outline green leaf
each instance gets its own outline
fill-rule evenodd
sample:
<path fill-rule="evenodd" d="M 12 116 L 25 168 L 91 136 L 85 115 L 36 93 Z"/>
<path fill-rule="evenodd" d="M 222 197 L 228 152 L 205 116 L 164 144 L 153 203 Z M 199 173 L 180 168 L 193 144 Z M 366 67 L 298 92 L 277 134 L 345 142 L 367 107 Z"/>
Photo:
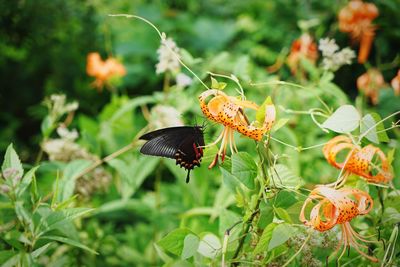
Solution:
<path fill-rule="evenodd" d="M 268 96 L 264 101 L 262 105 L 259 108 L 256 113 L 256 120 L 261 126 L 264 122 L 265 118 L 265 112 L 266 106 L 272 104 L 272 100 L 270 96 Z"/>
<path fill-rule="evenodd" d="M 196 235 L 192 234 L 189 234 L 185 237 L 184 242 L 183 249 L 181 255 L 181 259 L 184 260 L 193 256 L 196 252 L 198 248 L 200 240 L 199 239 Z"/>
<path fill-rule="evenodd" d="M 133 163 L 129 164 L 122 160 L 118 159 L 113 159 L 107 163 L 116 170 L 121 176 L 122 185 L 121 186 L 121 194 L 123 199 L 127 199 L 131 197 L 137 190 L 141 186 L 144 181 L 153 171 L 157 166 L 160 159 L 155 157 L 151 158 L 146 157 L 142 157 Z"/>
<path fill-rule="evenodd" d="M 23 207 L 23 203 L 22 201 L 19 201 L 15 202 L 15 211 L 18 219 L 22 224 L 27 226 L 30 230 L 32 234 L 34 231 L 34 225 L 32 219 L 32 215 Z"/>
<path fill-rule="evenodd" d="M 60 190 L 59 201 L 62 202 L 67 200 L 72 197 L 73 193 L 74 193 L 76 180 L 81 173 L 87 168 L 91 165 L 91 161 L 79 159 L 80 160 L 75 160 L 67 164 L 67 165 L 64 170 L 63 177 L 60 182 L 59 184 Z"/>
<path fill-rule="evenodd" d="M 258 225 L 259 228 L 263 228 L 267 227 L 270 223 L 272 223 L 274 217 L 273 208 L 269 205 L 262 202 L 261 204 L 260 202 L 260 214 L 259 218 Z"/>
<path fill-rule="evenodd" d="M 288 223 L 293 223 L 293 221 L 292 221 L 290 216 L 286 210 L 282 208 L 278 207 L 279 208 L 275 208 L 274 210 L 278 217 L 282 220 L 283 220 Z"/>
<path fill-rule="evenodd" d="M 289 120 L 288 118 L 281 118 L 283 119 L 279 119 L 276 123 L 275 122 L 271 131 L 274 132 L 278 131 L 281 128 L 286 125 Z"/>
<path fill-rule="evenodd" d="M 322 125 L 322 127 L 326 128 L 338 133 L 348 133 L 354 130 L 359 126 L 360 122 L 360 115 L 355 107 L 351 105 L 343 105 L 338 108 Z"/>
<path fill-rule="evenodd" d="M 388 151 L 387 156 L 388 164 L 391 165 L 394 159 L 395 151 L 396 151 L 394 147 L 393 149 L 389 150 L 389 153 Z"/>
<path fill-rule="evenodd" d="M 220 213 L 219 220 L 219 233 L 221 236 L 224 235 L 226 230 L 231 227 L 235 224 L 241 221 L 241 217 L 236 213 L 230 210 L 226 209 L 225 209 Z M 239 233 L 240 225 L 237 225 L 231 232 L 231 237 L 229 237 L 233 240 L 237 237 Z"/>
<path fill-rule="evenodd" d="M 360 134 L 365 134 L 366 132 L 366 136 L 365 137 L 370 141 L 374 143 L 379 144 L 379 142 L 378 135 L 376 131 L 376 127 L 374 127 L 375 123 L 375 121 L 373 117 L 369 114 L 367 114 L 361 119 L 360 128 Z"/>
<path fill-rule="evenodd" d="M 22 177 L 23 173 L 23 168 L 19 158 L 17 154 L 13 148 L 13 146 L 11 143 L 7 148 L 2 166 L 2 172 L 4 173 L 5 170 L 11 168 L 16 170 L 17 172 L 16 176 L 17 175 Z"/>
<path fill-rule="evenodd" d="M 8 261 L 10 259 L 17 254 L 15 251 L 9 250 L 2 250 L 4 251 L 0 251 L 0 263 L 4 263 Z"/>
<path fill-rule="evenodd" d="M 226 87 L 227 83 L 222 82 L 218 82 L 215 78 L 211 77 L 211 88 L 213 89 L 222 90 Z"/>
<path fill-rule="evenodd" d="M 264 229 L 262 234 L 253 252 L 253 256 L 254 255 L 265 252 L 267 249 L 271 239 L 273 232 L 273 231 L 277 225 L 276 223 L 271 223 Z"/>
<path fill-rule="evenodd" d="M 47 115 L 43 120 L 41 124 L 41 132 L 44 138 L 49 137 L 52 132 L 55 128 L 53 121 L 49 115 Z"/>
<path fill-rule="evenodd" d="M 46 244 L 39 248 L 35 250 L 31 253 L 32 258 L 34 258 L 34 259 L 38 257 L 43 253 L 46 252 L 49 247 L 49 246 L 53 244 L 53 242 L 50 242 Z"/>
<path fill-rule="evenodd" d="M 202 255 L 209 258 L 215 258 L 221 250 L 222 246 L 219 238 L 213 234 L 208 234 L 204 235 L 200 242 L 197 251 Z"/>
<path fill-rule="evenodd" d="M 275 171 L 271 166 L 270 171 L 271 175 L 272 174 L 273 183 L 274 183 L 276 187 L 290 188 L 294 189 L 298 188 L 303 185 L 303 180 L 298 176 L 293 173 L 286 165 L 280 164 L 276 164 L 275 167 Z"/>
<path fill-rule="evenodd" d="M 248 153 L 244 152 L 240 152 L 232 155 L 232 174 L 238 178 L 240 182 L 244 184 L 247 188 L 251 189 L 255 189 L 255 185 L 254 181 L 257 176 L 257 166 L 252 157 Z"/>
<path fill-rule="evenodd" d="M 232 193 L 236 193 L 236 188 L 240 186 L 241 182 L 237 177 L 233 175 L 228 171 L 224 168 L 220 166 L 219 168 L 222 174 L 223 178 L 223 182 L 224 184 Z"/>
<path fill-rule="evenodd" d="M 64 210 L 56 211 L 51 213 L 47 216 L 46 217 L 42 217 L 40 224 L 42 229 L 41 233 L 38 235 L 43 235 L 44 233 L 57 229 L 70 222 L 77 218 L 84 216 L 84 215 L 89 213 L 95 209 L 87 208 L 69 208 Z"/>
<path fill-rule="evenodd" d="M 27 188 L 28 188 L 32 181 L 33 175 L 34 177 L 36 170 L 41 166 L 36 166 L 27 172 L 24 176 L 21 182 L 16 190 L 16 194 L 17 198 L 20 198 Z"/>
<path fill-rule="evenodd" d="M 286 223 L 284 223 L 276 226 L 273 231 L 271 239 L 268 246 L 268 251 L 270 251 L 275 248 L 284 243 L 297 232 L 297 229 L 290 225 Z"/>
<path fill-rule="evenodd" d="M 383 123 L 379 123 L 376 127 L 375 124 L 382 120 L 380 116 L 376 113 L 372 113 L 364 116 L 361 121 L 360 126 L 360 134 L 363 134 L 367 132 L 366 136 L 365 137 L 370 141 L 374 143 L 379 144 L 379 142 L 389 142 L 389 138 L 385 130 Z"/>
<path fill-rule="evenodd" d="M 70 245 L 76 247 L 83 249 L 89 252 L 97 255 L 98 253 L 88 247 L 77 241 L 69 238 L 58 236 L 43 236 L 39 239 L 46 240 L 51 240 L 56 241 Z"/>
<path fill-rule="evenodd" d="M 211 77 L 211 88 L 214 89 L 218 89 L 219 85 L 219 83 L 215 78 Z"/>
<path fill-rule="evenodd" d="M 2 264 L 1 267 L 13 267 L 18 266 L 18 262 L 19 263 L 21 258 L 21 254 L 13 254 L 15 255 L 7 259 L 6 260 L 5 262 L 1 261 Z"/>
<path fill-rule="evenodd" d="M 182 253 L 185 238 L 188 234 L 192 234 L 192 233 L 189 229 L 183 228 L 179 228 L 181 229 L 176 229 L 171 232 L 164 237 L 159 241 L 157 243 L 159 246 L 165 250 L 170 252 L 175 255 L 180 256 Z"/>
<path fill-rule="evenodd" d="M 153 245 L 158 256 L 164 263 L 167 263 L 172 261 L 172 258 L 165 253 L 157 244 L 158 243 L 153 243 Z"/>

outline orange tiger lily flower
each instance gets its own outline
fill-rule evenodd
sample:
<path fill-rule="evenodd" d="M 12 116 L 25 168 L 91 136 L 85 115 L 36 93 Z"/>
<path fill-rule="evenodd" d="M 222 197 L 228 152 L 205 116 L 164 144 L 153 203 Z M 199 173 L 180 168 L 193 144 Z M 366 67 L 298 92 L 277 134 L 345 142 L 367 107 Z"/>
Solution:
<path fill-rule="evenodd" d="M 387 183 L 393 179 L 393 174 L 390 169 L 390 165 L 384 153 L 378 148 L 370 144 L 362 148 L 353 144 L 350 138 L 342 135 L 340 135 L 330 140 L 323 148 L 323 153 L 328 162 L 333 166 L 339 169 L 343 169 L 350 173 L 358 175 L 364 178 L 371 183 Z M 349 150 L 349 151 L 344 162 L 337 162 L 336 158 L 337 154 L 344 150 Z M 380 166 L 373 165 L 373 161 L 375 154 L 380 161 Z M 337 184 L 342 184 L 344 180 L 337 182 Z M 374 174 L 373 172 L 378 172 Z"/>
<path fill-rule="evenodd" d="M 299 63 L 301 59 L 301 57 L 303 57 L 309 60 L 313 63 L 315 63 L 318 57 L 318 54 L 317 45 L 309 34 L 302 34 L 299 39 L 295 40 L 292 45 L 290 53 L 287 59 L 287 63 L 290 68 L 292 73 L 295 74 L 297 71 Z"/>
<path fill-rule="evenodd" d="M 370 69 L 365 73 L 357 78 L 357 86 L 358 90 L 363 91 L 365 95 L 371 99 L 372 104 L 376 105 L 378 103 L 379 97 L 379 90 L 385 87 L 385 83 L 384 78 L 380 71 L 376 69 L 372 68 L 373 69 Z"/>
<path fill-rule="evenodd" d="M 339 30 L 343 32 L 349 33 L 354 41 L 360 42 L 360 46 L 358 58 L 358 63 L 365 63 L 368 58 L 375 34 L 376 27 L 371 22 L 379 15 L 379 11 L 375 5 L 371 3 L 365 3 L 359 0 L 353 0 L 348 3 L 348 5 L 341 9 L 338 16 L 339 22 Z"/>
<path fill-rule="evenodd" d="M 89 76 L 95 77 L 95 80 L 92 85 L 100 91 L 102 90 L 103 86 L 107 84 L 110 79 L 114 77 L 121 77 L 126 75 L 125 67 L 114 58 L 109 58 L 103 62 L 99 53 L 95 52 L 96 53 L 89 53 L 87 57 L 87 62 L 86 71 Z"/>
<path fill-rule="evenodd" d="M 317 186 L 310 194 L 304 203 L 301 210 L 299 218 L 305 225 L 322 232 L 332 229 L 335 225 L 340 225 L 342 230 L 342 235 L 336 250 L 335 253 L 343 246 L 344 248 L 339 258 L 340 259 L 348 247 L 353 247 L 358 253 L 374 262 L 379 261 L 374 257 L 368 255 L 360 249 L 363 247 L 367 248 L 366 246 L 359 243 L 359 241 L 368 242 L 373 242 L 366 239 L 353 230 L 350 224 L 350 221 L 357 216 L 366 214 L 373 208 L 373 201 L 369 194 L 358 189 L 343 188 L 337 190 L 327 186 Z M 318 203 L 312 208 L 308 219 L 306 218 L 305 213 L 306 207 L 313 201 L 318 201 Z"/>
<path fill-rule="evenodd" d="M 395 95 L 400 95 L 400 70 L 398 70 L 397 74 L 391 81 L 391 85 L 394 91 Z"/>
<path fill-rule="evenodd" d="M 258 110 L 259 106 L 253 102 L 245 100 L 239 100 L 238 98 L 230 96 L 219 90 L 211 89 L 204 92 L 199 96 L 200 106 L 204 115 L 209 119 L 225 126 L 224 130 L 219 136 L 215 142 L 209 145 L 215 145 L 221 141 L 221 146 L 214 160 L 210 165 L 209 169 L 215 166 L 218 160 L 218 156 L 220 156 L 223 162 L 226 154 L 226 148 L 229 142 L 232 153 L 237 152 L 236 145 L 234 139 L 234 130 L 244 135 L 257 141 L 261 140 L 263 135 L 271 129 L 274 122 L 276 114 L 275 107 L 272 103 L 265 106 L 265 118 L 262 125 L 258 127 L 257 122 L 249 123 L 243 109 L 247 108 L 257 110 Z M 212 97 L 208 102 L 206 101 L 208 97 Z"/>

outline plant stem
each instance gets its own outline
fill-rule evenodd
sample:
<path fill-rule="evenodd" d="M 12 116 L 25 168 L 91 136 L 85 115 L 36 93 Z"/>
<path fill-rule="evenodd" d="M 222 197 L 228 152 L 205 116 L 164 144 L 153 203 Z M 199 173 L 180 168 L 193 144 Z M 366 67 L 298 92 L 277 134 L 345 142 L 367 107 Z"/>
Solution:
<path fill-rule="evenodd" d="M 257 206 L 257 210 L 253 212 L 249 219 L 245 222 L 241 237 L 239 240 L 239 244 L 233 256 L 232 261 L 239 260 L 237 259 L 239 255 L 239 254 L 243 247 L 245 239 L 250 229 L 252 223 L 255 216 L 259 211 L 258 208 L 261 201 L 261 197 L 260 195 L 255 206 L 256 208 Z M 231 265 L 236 266 L 238 265 L 238 263 L 234 263 Z"/>
<path fill-rule="evenodd" d="M 139 131 L 135 137 L 134 137 L 132 142 L 118 150 L 107 156 L 102 159 L 97 160 L 91 165 L 76 176 L 73 178 L 76 179 L 88 173 L 93 170 L 100 165 L 113 159 L 125 153 L 136 146 L 136 142 L 142 134 L 146 131 L 148 127 L 146 126 L 141 130 Z"/>
<path fill-rule="evenodd" d="M 281 267 L 285 267 L 288 266 L 289 263 L 292 262 L 303 249 L 304 247 L 311 237 L 311 232 L 303 243 L 299 250 Z"/>
<path fill-rule="evenodd" d="M 135 146 L 134 142 L 133 142 L 129 144 L 116 151 L 109 155 L 101 159 L 96 160 L 94 163 L 84 170 L 75 176 L 74 179 L 80 178 L 81 177 L 86 174 L 90 172 L 100 165 L 113 159 L 128 151 L 134 147 Z"/>
<path fill-rule="evenodd" d="M 245 239 L 249 231 L 255 217 L 259 211 L 259 206 L 261 202 L 265 185 L 270 183 L 269 182 L 268 175 L 267 176 L 267 171 L 265 168 L 265 164 L 266 162 L 264 157 L 260 150 L 260 149 L 259 145 L 263 143 L 256 143 L 257 150 L 260 160 L 261 167 L 263 178 L 263 179 L 260 183 L 260 189 L 258 195 L 257 201 L 254 206 L 255 207 L 252 207 L 253 212 L 249 218 L 244 224 L 243 229 L 241 236 L 239 240 L 239 244 L 235 251 L 231 261 L 235 261 L 232 265 L 237 267 L 238 263 L 238 257 L 243 247 Z"/>

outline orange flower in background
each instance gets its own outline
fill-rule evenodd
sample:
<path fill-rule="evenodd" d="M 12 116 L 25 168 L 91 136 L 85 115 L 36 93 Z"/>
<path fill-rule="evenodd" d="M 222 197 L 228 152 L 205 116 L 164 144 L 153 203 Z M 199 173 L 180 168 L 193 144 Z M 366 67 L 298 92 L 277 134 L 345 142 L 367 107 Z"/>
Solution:
<path fill-rule="evenodd" d="M 373 207 L 373 201 L 369 194 L 358 189 L 343 188 L 337 190 L 327 186 L 319 186 L 314 189 L 304 203 L 301 210 L 299 218 L 305 225 L 322 232 L 332 229 L 336 225 L 340 225 L 342 232 L 340 240 L 335 253 L 343 246 L 344 248 L 339 258 L 340 259 L 348 247 L 353 247 L 358 253 L 372 261 L 377 262 L 377 259 L 367 254 L 361 250 L 362 247 L 367 248 L 366 246 L 359 243 L 359 241 L 367 242 L 371 242 L 363 237 L 352 229 L 350 222 L 352 219 L 358 216 L 367 214 Z M 317 203 L 311 210 L 309 218 L 308 220 L 305 215 L 307 205 L 313 201 L 317 201 Z"/>
<path fill-rule="evenodd" d="M 393 174 L 390 169 L 390 165 L 384 153 L 378 148 L 372 145 L 368 145 L 362 148 L 353 144 L 350 138 L 342 135 L 340 135 L 330 140 L 323 148 L 323 153 L 328 162 L 333 166 L 339 169 L 343 169 L 350 173 L 358 175 L 364 178 L 369 182 L 374 183 L 387 183 L 393 179 Z M 336 158 L 337 154 L 344 150 L 349 150 L 344 161 L 342 162 L 337 162 Z M 380 162 L 380 166 L 376 163 L 372 163 L 375 156 L 376 155 Z M 343 181 L 338 181 L 338 185 L 344 183 L 344 179 Z"/>
<path fill-rule="evenodd" d="M 339 13 L 339 27 L 340 31 L 345 32 L 350 34 L 353 40 L 360 43 L 360 47 L 359 51 L 358 60 L 359 63 L 365 63 L 368 58 L 375 34 L 376 27 L 371 22 L 379 15 L 379 11 L 375 5 L 371 3 L 365 3 L 360 0 L 353 0 L 348 3 L 348 5 L 341 9 Z"/>
<path fill-rule="evenodd" d="M 290 53 L 287 59 L 287 63 L 294 74 L 296 73 L 301 57 L 303 57 L 309 60 L 313 63 L 315 64 L 316 60 L 317 60 L 318 56 L 317 44 L 315 43 L 310 35 L 305 33 L 305 34 L 301 35 L 299 39 L 295 40 L 292 45 Z"/>
<path fill-rule="evenodd" d="M 378 103 L 379 95 L 379 90 L 385 86 L 385 82 L 383 76 L 379 70 L 372 68 L 368 70 L 368 71 L 357 78 L 357 86 L 358 90 L 362 91 L 365 95 L 371 99 L 372 104 L 376 105 Z"/>
<path fill-rule="evenodd" d="M 396 76 L 391 80 L 391 85 L 394 90 L 395 95 L 400 95 L 400 70 L 398 70 L 398 72 Z"/>
<path fill-rule="evenodd" d="M 121 77 L 126 75 L 125 67 L 114 58 L 109 58 L 106 60 L 104 62 L 98 52 L 88 53 L 87 59 L 87 63 L 86 70 L 88 75 L 96 78 L 95 82 L 94 80 L 93 86 L 99 90 L 102 90 L 103 86 L 107 84 L 110 79 L 114 77 Z"/>
<path fill-rule="evenodd" d="M 259 106 L 252 102 L 245 100 L 241 100 L 235 97 L 230 96 L 219 90 L 211 89 L 204 92 L 199 96 L 200 106 L 204 115 L 209 119 L 225 126 L 224 130 L 219 136 L 215 142 L 209 145 L 214 145 L 221 141 L 221 146 L 213 162 L 210 164 L 209 169 L 215 166 L 218 160 L 218 156 L 220 156 L 222 161 L 224 160 L 226 153 L 226 148 L 229 142 L 232 153 L 237 151 L 236 145 L 234 139 L 234 130 L 244 135 L 257 141 L 261 140 L 263 135 L 271 129 L 276 117 L 275 107 L 272 103 L 265 105 L 265 117 L 264 122 L 260 126 L 255 122 L 249 123 L 243 109 L 247 108 L 255 110 L 259 110 Z M 206 99 L 210 97 L 212 97 L 207 103 Z"/>

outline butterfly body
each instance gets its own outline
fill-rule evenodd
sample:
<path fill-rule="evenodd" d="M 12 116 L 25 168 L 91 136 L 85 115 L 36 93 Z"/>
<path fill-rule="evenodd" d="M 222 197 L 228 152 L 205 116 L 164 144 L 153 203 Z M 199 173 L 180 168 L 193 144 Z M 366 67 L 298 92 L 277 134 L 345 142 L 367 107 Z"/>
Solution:
<path fill-rule="evenodd" d="M 176 127 L 172 127 L 160 129 L 146 134 L 140 137 L 140 139 L 148 141 L 142 146 L 140 152 L 147 155 L 158 156 L 175 159 L 177 165 L 189 171 L 185 182 L 189 182 L 190 176 L 190 170 L 194 169 L 196 166 L 200 166 L 201 159 L 203 155 L 204 139 L 202 126 L 178 126 Z"/>

